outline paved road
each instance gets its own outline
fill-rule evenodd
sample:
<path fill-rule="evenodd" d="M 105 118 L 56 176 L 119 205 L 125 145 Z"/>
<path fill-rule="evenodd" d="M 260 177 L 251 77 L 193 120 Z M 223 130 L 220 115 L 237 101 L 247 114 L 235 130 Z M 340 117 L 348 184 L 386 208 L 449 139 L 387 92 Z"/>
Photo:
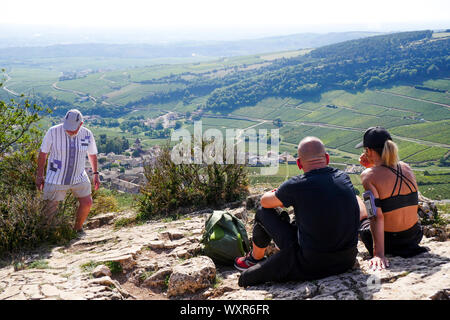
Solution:
<path fill-rule="evenodd" d="M 10 89 L 9 90 L 6 86 L 6 83 L 12 79 L 5 71 L 5 74 L 7 78 L 3 84 L 2 88 L 7 92 L 15 96 L 19 96 L 19 94 Z"/>

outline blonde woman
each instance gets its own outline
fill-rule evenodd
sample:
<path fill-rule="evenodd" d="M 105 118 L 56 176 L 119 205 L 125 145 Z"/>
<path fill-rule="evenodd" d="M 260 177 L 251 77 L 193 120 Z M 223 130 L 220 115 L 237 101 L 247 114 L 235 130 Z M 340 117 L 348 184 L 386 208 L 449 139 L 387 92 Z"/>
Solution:
<path fill-rule="evenodd" d="M 374 269 L 383 269 L 389 266 L 389 262 L 385 254 L 397 255 L 406 258 L 427 251 L 425 248 L 418 246 L 424 234 L 418 220 L 418 189 L 416 179 L 412 170 L 406 163 L 399 161 L 397 145 L 393 141 L 387 130 L 381 127 L 370 127 L 365 133 L 362 141 L 356 148 L 364 147 L 364 151 L 359 160 L 362 165 L 367 168 L 361 175 L 362 184 L 367 193 L 372 193 L 372 202 L 375 206 L 372 210 L 374 216 L 370 218 L 370 202 L 365 214 L 361 215 L 360 237 L 372 257 L 369 265 Z"/>

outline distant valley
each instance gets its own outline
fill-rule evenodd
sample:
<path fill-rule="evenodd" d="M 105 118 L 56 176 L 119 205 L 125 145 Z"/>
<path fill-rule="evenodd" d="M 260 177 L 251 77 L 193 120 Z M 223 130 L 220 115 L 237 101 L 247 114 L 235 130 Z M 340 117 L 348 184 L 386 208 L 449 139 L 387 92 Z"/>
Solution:
<path fill-rule="evenodd" d="M 0 67 L 5 68 L 3 87 L 0 93 L 1 100 L 20 99 L 22 93 L 31 100 L 53 109 L 53 114 L 42 122 L 44 128 L 59 122 L 66 110 L 73 107 L 79 108 L 87 117 L 86 125 L 97 134 L 113 139 L 123 137 L 133 143 L 138 137 L 145 148 L 164 143 L 175 128 L 183 127 L 193 131 L 193 121 L 202 120 L 204 129 L 213 128 L 223 130 L 230 128 L 280 129 L 281 139 L 280 152 L 295 154 L 297 142 L 304 136 L 313 135 L 322 139 L 329 149 L 333 165 L 346 169 L 358 164 L 359 150 L 353 148 L 368 126 L 381 125 L 389 129 L 399 146 L 401 159 L 414 166 L 421 192 L 434 199 L 450 199 L 450 36 L 447 32 L 418 31 L 383 35 L 356 33 L 330 34 L 325 36 L 301 35 L 260 39 L 242 42 L 181 44 L 173 46 L 91 44 L 25 48 L 0 48 Z M 295 166 L 286 164 L 276 176 L 262 176 L 255 173 L 250 176 L 252 183 L 267 183 L 276 185 L 288 177 L 299 173 Z M 355 185 L 362 191 L 358 174 L 350 175 Z"/>

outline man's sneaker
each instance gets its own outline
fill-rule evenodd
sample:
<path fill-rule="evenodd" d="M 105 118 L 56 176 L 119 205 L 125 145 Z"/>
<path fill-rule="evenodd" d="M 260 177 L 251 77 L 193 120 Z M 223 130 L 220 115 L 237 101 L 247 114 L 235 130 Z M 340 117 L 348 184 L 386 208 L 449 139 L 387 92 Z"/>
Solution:
<path fill-rule="evenodd" d="M 266 259 L 265 257 L 259 260 L 257 260 L 252 256 L 251 251 L 244 257 L 239 257 L 235 259 L 234 267 L 240 271 L 244 271 L 253 266 L 265 260 Z"/>

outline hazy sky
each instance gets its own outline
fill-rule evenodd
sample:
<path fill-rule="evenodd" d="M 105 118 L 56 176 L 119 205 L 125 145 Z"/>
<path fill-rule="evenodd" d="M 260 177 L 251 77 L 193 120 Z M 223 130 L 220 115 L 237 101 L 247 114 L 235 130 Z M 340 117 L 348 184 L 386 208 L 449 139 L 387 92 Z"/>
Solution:
<path fill-rule="evenodd" d="M 328 1 L 274 0 L 161 0 L 154 1 L 145 0 L 15 0 L 1 2 L 0 24 L 57 25 L 75 27 L 150 28 L 148 29 L 184 27 L 199 28 L 209 27 L 226 28 L 258 28 L 258 27 L 305 30 L 326 25 L 342 26 L 351 29 L 354 25 L 366 30 L 383 31 L 396 25 L 416 25 L 433 28 L 450 28 L 450 0 L 444 0 L 332 0 Z"/>

